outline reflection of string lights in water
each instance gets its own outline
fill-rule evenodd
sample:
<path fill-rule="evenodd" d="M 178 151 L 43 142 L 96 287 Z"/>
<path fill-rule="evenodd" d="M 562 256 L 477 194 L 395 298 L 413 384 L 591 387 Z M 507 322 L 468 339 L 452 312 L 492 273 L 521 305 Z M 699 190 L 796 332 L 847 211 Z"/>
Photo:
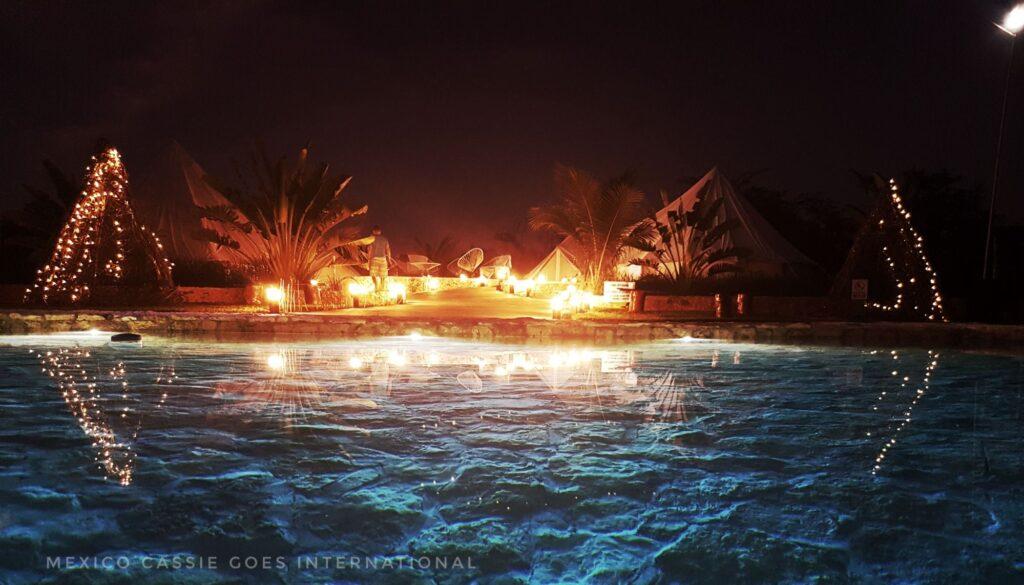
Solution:
<path fill-rule="evenodd" d="M 117 480 L 122 486 L 131 484 L 135 458 L 130 442 L 137 437 L 138 425 L 129 439 L 118 439 L 104 411 L 108 406 L 106 398 L 101 396 L 98 377 L 89 374 L 83 362 L 92 356 L 88 350 L 80 348 L 62 348 L 43 352 L 29 351 L 37 357 L 43 374 L 53 379 L 66 404 L 79 425 L 90 440 L 96 452 L 95 461 L 108 476 Z M 122 403 L 114 408 L 118 418 L 125 419 L 131 411 L 127 403 L 128 393 L 124 364 L 120 362 L 108 372 L 113 381 L 117 382 Z"/>
<path fill-rule="evenodd" d="M 871 472 L 875 476 L 881 468 L 884 461 L 889 452 L 897 443 L 897 439 L 900 434 L 912 421 L 913 409 L 930 388 L 932 374 L 938 366 L 939 353 L 929 350 L 927 354 L 927 360 L 921 382 L 915 389 L 911 399 L 906 408 L 898 416 L 895 420 L 900 421 L 892 429 L 889 439 L 883 445 L 877 454 Z M 901 389 L 908 387 L 910 380 L 910 376 L 900 376 L 900 370 L 894 369 L 890 374 L 899 381 Z M 896 350 L 890 353 L 894 361 L 899 360 L 899 354 Z M 882 401 L 888 391 L 882 391 L 877 400 Z M 872 407 L 875 412 L 879 409 L 877 404 Z M 872 436 L 869 431 L 866 436 Z"/>

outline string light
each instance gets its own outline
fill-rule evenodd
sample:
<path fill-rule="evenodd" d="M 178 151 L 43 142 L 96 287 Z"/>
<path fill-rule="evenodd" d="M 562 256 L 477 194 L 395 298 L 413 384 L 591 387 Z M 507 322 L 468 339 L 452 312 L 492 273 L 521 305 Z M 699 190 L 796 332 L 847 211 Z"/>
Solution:
<path fill-rule="evenodd" d="M 866 302 L 864 306 L 888 312 L 898 312 L 904 309 L 907 298 L 913 298 L 915 292 L 927 285 L 928 305 L 922 308 L 920 303 L 913 306 L 912 310 L 918 312 L 926 320 L 948 322 L 943 309 L 942 300 L 937 281 L 938 277 L 925 253 L 923 237 L 916 231 L 910 221 L 911 213 L 904 207 L 895 179 L 890 179 L 889 211 L 894 217 L 893 225 L 899 238 L 898 242 L 907 258 L 907 265 L 897 266 L 893 251 L 887 245 L 882 247 L 882 253 L 888 270 L 894 281 L 894 285 L 897 291 L 894 301 L 890 303 Z M 880 230 L 886 229 L 886 218 L 880 218 L 877 223 Z M 922 276 L 921 282 L 916 276 Z M 920 275 L 919 270 L 925 274 Z"/>
<path fill-rule="evenodd" d="M 45 352 L 29 350 L 36 355 L 43 373 L 54 380 L 67 406 L 96 451 L 95 461 L 108 476 L 117 480 L 124 487 L 131 483 L 135 461 L 135 455 L 130 444 L 137 434 L 138 428 L 129 440 L 123 441 L 118 439 L 111 426 L 104 408 L 99 401 L 101 394 L 98 388 L 98 376 L 88 374 L 83 362 L 91 356 L 87 350 L 80 348 L 61 348 Z M 120 391 L 123 402 L 127 397 L 127 383 L 124 379 L 125 371 L 123 362 L 108 372 L 114 382 L 121 382 Z M 117 418 L 127 418 L 130 411 L 126 401 L 113 407 Z"/>
<path fill-rule="evenodd" d="M 49 262 L 37 272 L 35 283 L 25 291 L 25 301 L 78 303 L 89 297 L 93 285 L 99 283 L 117 284 L 125 279 L 127 255 L 136 251 L 127 249 L 129 243 L 145 248 L 161 285 L 170 285 L 173 265 L 163 251 L 163 245 L 156 233 L 137 224 L 128 199 L 128 177 L 119 152 L 113 148 L 107 148 L 100 155 L 92 157 L 92 163 L 88 168 L 83 190 L 60 234 Z"/>
<path fill-rule="evenodd" d="M 45 351 L 29 350 L 37 359 L 43 374 L 52 379 L 76 422 L 89 439 L 96 454 L 94 460 L 103 472 L 123 486 L 131 485 L 137 455 L 132 447 L 138 437 L 142 424 L 142 415 L 134 416 L 126 366 L 121 360 L 103 376 L 88 373 L 90 369 L 98 373 L 98 368 L 87 368 L 87 362 L 96 359 L 87 348 L 73 347 Z M 154 382 L 159 386 L 174 385 L 178 380 L 173 362 L 162 367 Z M 168 392 L 162 391 L 154 406 L 158 410 L 162 409 L 168 397 Z M 112 420 L 125 429 L 120 438 L 113 428 Z M 134 424 L 130 424 L 129 418 L 134 419 Z"/>
<path fill-rule="evenodd" d="M 913 395 L 905 410 L 898 414 L 898 424 L 894 427 L 889 439 L 883 445 L 875 457 L 873 466 L 871 470 L 871 475 L 876 475 L 881 468 L 888 453 L 897 443 L 898 436 L 912 421 L 913 409 L 930 388 L 931 377 L 939 363 L 939 353 L 929 350 L 927 356 L 927 361 L 921 383 L 915 390 Z M 910 382 L 909 376 L 904 376 L 900 381 L 900 388 L 906 388 Z M 899 380 L 899 370 L 893 370 L 892 375 Z M 898 353 L 893 350 L 893 360 L 898 359 Z M 879 397 L 879 401 L 887 394 L 884 390 Z M 872 410 L 877 411 L 879 406 L 875 405 Z"/>

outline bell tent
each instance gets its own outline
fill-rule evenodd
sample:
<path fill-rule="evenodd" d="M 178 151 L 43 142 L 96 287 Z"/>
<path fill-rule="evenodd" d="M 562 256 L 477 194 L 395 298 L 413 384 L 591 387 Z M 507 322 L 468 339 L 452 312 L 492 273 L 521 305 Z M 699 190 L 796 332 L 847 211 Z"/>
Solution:
<path fill-rule="evenodd" d="M 216 244 L 197 236 L 200 231 L 210 231 L 225 235 L 225 227 L 218 222 L 203 218 L 201 209 L 229 205 L 228 201 L 205 182 L 206 172 L 185 150 L 179 143 L 173 142 L 163 154 L 148 176 L 141 178 L 137 189 L 140 213 L 164 238 L 169 256 L 177 260 L 214 261 L 230 264 L 243 263 L 244 255 L 229 247 Z M 246 241 L 239 241 L 243 249 L 251 244 Z"/>
<path fill-rule="evenodd" d="M 572 255 L 560 244 L 556 247 L 530 271 L 525 275 L 526 279 L 538 280 L 542 279 L 551 282 L 558 282 L 564 278 L 571 279 L 581 276 L 581 271 Z"/>
<path fill-rule="evenodd" d="M 698 198 L 725 199 L 718 211 L 718 223 L 735 220 L 737 227 L 727 234 L 719 246 L 729 248 L 733 247 L 745 249 L 747 253 L 741 262 L 745 272 L 758 275 L 780 277 L 798 275 L 809 269 L 816 270 L 816 264 L 793 246 L 767 222 L 745 198 L 737 192 L 725 176 L 714 167 L 689 189 L 657 212 L 655 216 L 659 223 L 667 224 L 670 211 L 691 212 Z"/>

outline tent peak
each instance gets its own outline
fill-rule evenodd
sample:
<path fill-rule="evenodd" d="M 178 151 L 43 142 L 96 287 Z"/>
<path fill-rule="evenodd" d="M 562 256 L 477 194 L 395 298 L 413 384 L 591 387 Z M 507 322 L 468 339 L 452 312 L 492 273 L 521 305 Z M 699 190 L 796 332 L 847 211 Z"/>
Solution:
<path fill-rule="evenodd" d="M 745 248 L 749 253 L 744 263 L 751 272 L 781 273 L 789 271 L 792 266 L 804 265 L 813 266 L 813 262 L 778 233 L 734 187 L 716 165 L 688 189 L 655 214 L 656 220 L 667 224 L 670 211 L 690 212 L 698 200 L 705 197 L 725 199 L 718 211 L 718 223 L 734 219 L 739 225 L 726 236 L 723 246 Z"/>

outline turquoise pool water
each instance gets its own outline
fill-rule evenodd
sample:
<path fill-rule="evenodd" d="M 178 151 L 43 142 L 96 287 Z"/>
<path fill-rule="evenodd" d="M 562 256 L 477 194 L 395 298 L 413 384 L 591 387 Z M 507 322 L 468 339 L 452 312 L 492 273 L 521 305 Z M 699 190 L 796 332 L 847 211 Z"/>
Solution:
<path fill-rule="evenodd" d="M 1024 363 L 1020 357 L 885 348 L 853 349 L 705 343 L 679 341 L 612 348 L 510 346 L 415 338 L 325 343 L 237 344 L 147 340 L 141 346 L 108 343 L 102 335 L 0 337 L 0 413 L 0 582 L 245 582 L 500 583 L 933 582 L 1019 582 L 1024 579 Z"/>

